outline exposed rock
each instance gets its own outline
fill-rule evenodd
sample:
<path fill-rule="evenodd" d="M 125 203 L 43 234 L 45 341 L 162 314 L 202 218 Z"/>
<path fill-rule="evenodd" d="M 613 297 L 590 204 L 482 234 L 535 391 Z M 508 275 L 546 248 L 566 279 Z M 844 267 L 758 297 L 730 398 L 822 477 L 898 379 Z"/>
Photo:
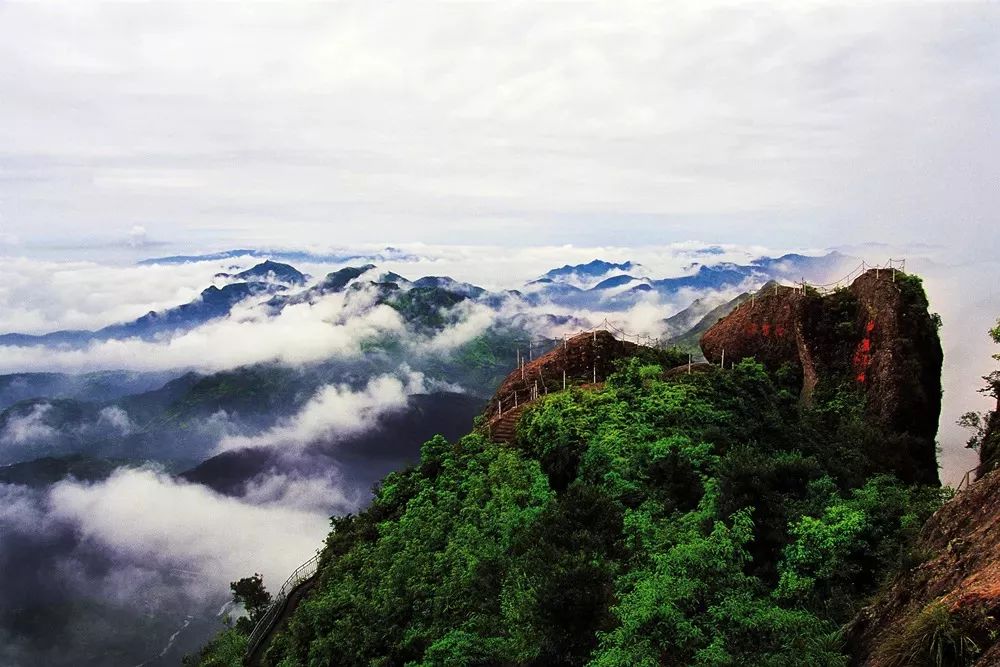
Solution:
<path fill-rule="evenodd" d="M 977 477 L 982 477 L 987 473 L 1000 467 L 1000 398 L 997 407 L 989 416 L 985 433 L 980 446 L 980 462 L 977 471 Z"/>
<path fill-rule="evenodd" d="M 705 332 L 700 342 L 703 353 L 710 363 L 720 364 L 724 357 L 727 364 L 752 357 L 772 369 L 777 369 L 787 362 L 799 366 L 809 362 L 808 357 L 803 359 L 800 352 L 808 354 L 808 350 L 801 350 L 798 342 L 802 337 L 801 327 L 807 302 L 815 298 L 801 293 L 795 288 L 774 285 L 763 289 L 750 300 L 746 300 Z"/>
<path fill-rule="evenodd" d="M 513 435 L 513 423 L 508 430 L 507 422 L 516 422 L 516 418 L 507 414 L 531 400 L 535 390 L 540 395 L 563 389 L 564 375 L 567 385 L 601 382 L 614 370 L 614 362 L 619 359 L 638 355 L 640 351 L 650 349 L 636 344 L 617 340 L 610 332 L 601 330 L 577 335 L 557 345 L 545 354 L 524 363 L 523 368 L 516 369 L 507 376 L 489 403 L 484 418 L 488 425 L 495 426 L 494 437 L 499 440 L 509 440 Z"/>
<path fill-rule="evenodd" d="M 702 308 L 702 302 L 698 299 L 688 308 L 665 320 L 668 332 L 675 332 L 667 341 L 667 346 L 675 346 L 686 352 L 700 352 L 699 341 L 702 335 L 724 317 L 732 312 L 736 307 L 752 298 L 751 293 L 742 293 L 733 299 L 719 304 L 706 310 Z"/>
<path fill-rule="evenodd" d="M 898 272 L 872 270 L 860 275 L 850 287 L 825 296 L 807 288 L 771 286 L 761 291 L 707 331 L 701 339 L 702 352 L 711 363 L 720 364 L 724 354 L 726 365 L 751 356 L 773 370 L 788 366 L 800 374 L 802 380 L 801 399 L 808 406 L 818 388 L 833 391 L 851 385 L 864 392 L 867 414 L 894 438 L 893 447 L 899 451 L 887 453 L 890 467 L 904 480 L 938 483 L 935 439 L 940 411 L 941 395 L 940 373 L 943 357 L 934 318 L 928 313 L 926 299 L 918 279 Z"/>
<path fill-rule="evenodd" d="M 867 667 L 886 667 L 901 663 L 893 661 L 901 644 L 913 645 L 915 639 L 906 635 L 930 605 L 943 605 L 953 622 L 953 631 L 971 640 L 979 650 L 976 665 L 984 667 L 1000 664 L 1000 645 L 997 641 L 996 617 L 1000 614 L 1000 473 L 993 472 L 957 495 L 930 518 L 923 528 L 917 542 L 915 553 L 924 555 L 926 560 L 898 577 L 872 604 L 861 611 L 848 628 L 849 643 L 857 664 Z M 929 655 L 925 664 L 934 664 Z M 942 664 L 959 664 L 947 661 Z"/>

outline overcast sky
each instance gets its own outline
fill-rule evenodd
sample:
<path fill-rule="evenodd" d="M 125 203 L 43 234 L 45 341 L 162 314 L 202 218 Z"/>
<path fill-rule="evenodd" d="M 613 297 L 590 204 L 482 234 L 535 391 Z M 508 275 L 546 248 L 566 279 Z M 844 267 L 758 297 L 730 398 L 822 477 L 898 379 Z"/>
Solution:
<path fill-rule="evenodd" d="M 705 3 L 569 5 L 208 3 L 0 2 L 0 245 L 0 254 L 28 252 L 40 245 L 158 241 L 202 248 L 232 245 L 363 242 L 645 244 L 689 239 L 795 247 L 885 240 L 955 245 L 968 254 L 995 250 L 1000 147 L 996 118 L 1000 103 L 1000 4 L 867 3 L 847 8 L 796 3 L 700 9 Z"/>

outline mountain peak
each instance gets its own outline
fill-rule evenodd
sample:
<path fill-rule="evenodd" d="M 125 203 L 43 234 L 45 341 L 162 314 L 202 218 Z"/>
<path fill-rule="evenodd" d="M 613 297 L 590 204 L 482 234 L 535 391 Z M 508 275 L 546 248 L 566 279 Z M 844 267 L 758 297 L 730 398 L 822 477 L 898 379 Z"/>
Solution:
<path fill-rule="evenodd" d="M 260 279 L 296 285 L 300 285 L 306 283 L 306 276 L 291 265 L 268 259 L 250 268 L 233 276 L 241 280 Z"/>
<path fill-rule="evenodd" d="M 615 263 L 595 258 L 587 263 L 573 265 L 567 264 L 561 267 L 546 272 L 541 278 L 555 279 L 576 276 L 584 276 L 593 277 L 602 276 L 612 271 L 631 271 L 639 267 L 638 265 L 630 261 L 626 261 L 621 263 Z"/>

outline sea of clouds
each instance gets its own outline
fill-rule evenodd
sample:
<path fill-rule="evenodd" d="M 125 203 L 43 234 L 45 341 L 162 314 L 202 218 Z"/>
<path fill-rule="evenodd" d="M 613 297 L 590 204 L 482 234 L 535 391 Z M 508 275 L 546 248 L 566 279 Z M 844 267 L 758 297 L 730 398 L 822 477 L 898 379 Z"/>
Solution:
<path fill-rule="evenodd" d="M 13 665 L 37 663 L 67 664 L 48 649 L 18 636 L 18 610 L 39 596 L 75 613 L 50 620 L 64 643 L 85 653 L 105 639 L 102 650 L 119 650 L 129 657 L 168 663 L 200 643 L 214 629 L 231 580 L 259 571 L 272 588 L 320 547 L 331 515 L 358 510 L 368 498 L 337 466 L 312 466 L 312 445 L 320 441 L 329 446 L 375 427 L 383 417 L 406 409 L 413 395 L 462 388 L 441 386 L 405 364 L 355 383 L 330 379 L 295 410 L 264 429 L 246 430 L 219 413 L 200 425 L 214 434 L 205 456 L 251 448 L 276 452 L 294 464 L 277 466 L 249 481 L 238 494 L 224 495 L 172 475 L 156 465 L 120 469 L 101 482 L 88 483 L 69 479 L 42 489 L 0 484 L 0 563 L 6 563 L 0 591 L 0 662 Z M 229 316 L 162 339 L 98 341 L 83 347 L 0 347 L 0 372 L 128 370 L 139 371 L 219 371 L 266 361 L 303 366 L 320 361 L 361 359 L 365 341 L 387 336 L 400 337 L 410 358 L 447 353 L 496 324 L 520 316 L 567 315 L 571 325 L 539 324 L 538 336 L 559 336 L 570 326 L 590 326 L 608 318 L 629 331 L 655 336 L 664 332 L 662 320 L 704 294 L 689 289 L 665 300 L 653 293 L 624 311 L 583 310 L 544 302 L 530 306 L 514 296 L 494 307 L 468 302 L 458 307 L 462 317 L 440 332 L 413 337 L 395 309 L 375 304 L 376 291 L 368 288 L 332 294 L 270 314 L 257 297 L 238 305 Z M 0 332 L 42 333 L 62 329 L 97 328 L 191 301 L 207 286 L 226 282 L 215 274 L 248 268 L 260 260 L 250 257 L 176 264 L 144 265 L 14 258 L 0 261 Z M 992 407 L 976 390 L 994 364 L 986 330 L 1000 313 L 997 263 L 956 264 L 925 248 L 909 256 L 908 268 L 924 276 L 933 310 L 942 314 L 945 353 L 944 400 L 941 429 L 943 477 L 954 484 L 975 457 L 963 447 L 966 434 L 953 424 L 962 411 Z M 413 279 L 426 275 L 446 275 L 494 290 L 517 289 L 551 268 L 598 259 L 638 262 L 649 277 L 660 278 L 694 272 L 699 263 L 746 262 L 761 255 L 780 255 L 780 249 L 683 243 L 660 247 L 630 248 L 544 247 L 514 251 L 483 247 L 410 246 L 403 257 L 381 262 L 369 277 L 391 270 Z M 44 421 L 46 404 L 6 423 L 0 442 L 6 452 L 23 451 L 26 459 L 54 435 Z M 105 407 L 86 428 L 99 429 L 110 438 L 125 436 L 137 427 L 122 410 Z M 104 626 L 85 610 L 106 616 L 110 608 L 126 617 L 145 614 L 149 622 L 126 632 Z M 872 262 L 907 252 L 905 248 L 847 248 Z M 316 280 L 339 265 L 293 262 Z M 746 285 L 708 296 L 728 299 Z"/>

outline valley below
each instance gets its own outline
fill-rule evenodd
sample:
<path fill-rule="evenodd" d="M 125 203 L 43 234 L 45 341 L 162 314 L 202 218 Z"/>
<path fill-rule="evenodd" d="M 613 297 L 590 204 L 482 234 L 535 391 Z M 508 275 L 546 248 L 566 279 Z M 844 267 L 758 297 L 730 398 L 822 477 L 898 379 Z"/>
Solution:
<path fill-rule="evenodd" d="M 792 502 L 793 514 L 753 514 L 752 523 L 774 531 L 740 543 L 753 576 L 775 585 L 788 526 L 823 508 L 837 489 L 847 499 L 878 471 L 933 486 L 939 477 L 934 455 L 941 359 L 933 354 L 937 334 L 907 335 L 913 317 L 928 317 L 926 300 L 911 306 L 878 296 L 882 281 L 825 297 L 804 293 L 804 279 L 818 285 L 849 275 L 861 260 L 837 253 L 722 261 L 712 249 L 676 276 L 654 277 L 639 263 L 595 261 L 552 269 L 514 289 L 490 289 L 444 276 L 402 277 L 408 259 L 370 257 L 312 276 L 277 256 L 163 257 L 141 267 L 200 266 L 210 281 L 193 300 L 95 328 L 0 334 L 5 371 L 0 377 L 0 491 L 2 498 L 0 657 L 8 665 L 169 665 L 198 654 L 219 630 L 248 612 L 233 603 L 229 583 L 258 572 L 272 591 L 301 563 L 321 552 L 321 573 L 341 566 L 330 552 L 373 517 L 396 521 L 404 507 L 391 497 L 397 484 L 416 484 L 432 465 L 513 465 L 491 441 L 500 439 L 546 473 L 536 512 L 613 512 L 585 521 L 620 521 L 641 506 L 649 483 L 674 512 L 700 512 L 729 531 L 744 530 L 736 496 L 705 506 L 717 477 L 732 494 L 741 482 L 717 468 L 762 455 L 756 475 L 802 475 L 795 490 L 744 489 Z M 640 437 L 602 432 L 602 419 L 630 430 L 606 409 L 645 400 L 649 382 L 682 401 L 706 401 L 704 414 L 645 408 L 658 453 L 623 453 L 635 470 L 606 469 L 630 488 L 581 487 L 583 506 L 560 506 L 563 493 L 584 483 L 579 467 L 597 438 Z M 637 538 L 610 534 L 592 557 L 602 562 L 601 591 L 581 588 L 604 607 L 578 611 L 596 624 L 573 629 L 575 645 L 559 645 L 566 656 L 595 650 L 594 637 L 614 627 L 610 602 L 622 545 Z M 823 416 L 839 386 L 858 387 L 858 362 L 866 366 L 861 384 L 879 398 L 849 418 L 879 424 L 862 451 L 853 449 L 842 412 Z M 275 651 L 311 651 L 299 624 L 313 604 L 308 597 L 275 640 Z M 900 383 L 900 357 L 928 367 L 908 388 Z M 772 416 L 742 412 L 740 392 L 751 393 Z M 769 443 L 766 455 L 738 449 L 737 442 Z M 659 410 L 680 425 L 695 420 L 677 433 L 658 421 Z M 864 339 L 882 355 L 857 360 Z M 494 535 L 504 549 L 527 534 Z M 553 665 L 552 646 L 531 659 Z M 457 480 L 475 480 L 478 468 L 462 469 Z M 616 504 L 599 510 L 598 489 Z M 883 324 L 874 312 L 898 313 Z M 323 264 L 307 259 L 310 273 Z"/>

